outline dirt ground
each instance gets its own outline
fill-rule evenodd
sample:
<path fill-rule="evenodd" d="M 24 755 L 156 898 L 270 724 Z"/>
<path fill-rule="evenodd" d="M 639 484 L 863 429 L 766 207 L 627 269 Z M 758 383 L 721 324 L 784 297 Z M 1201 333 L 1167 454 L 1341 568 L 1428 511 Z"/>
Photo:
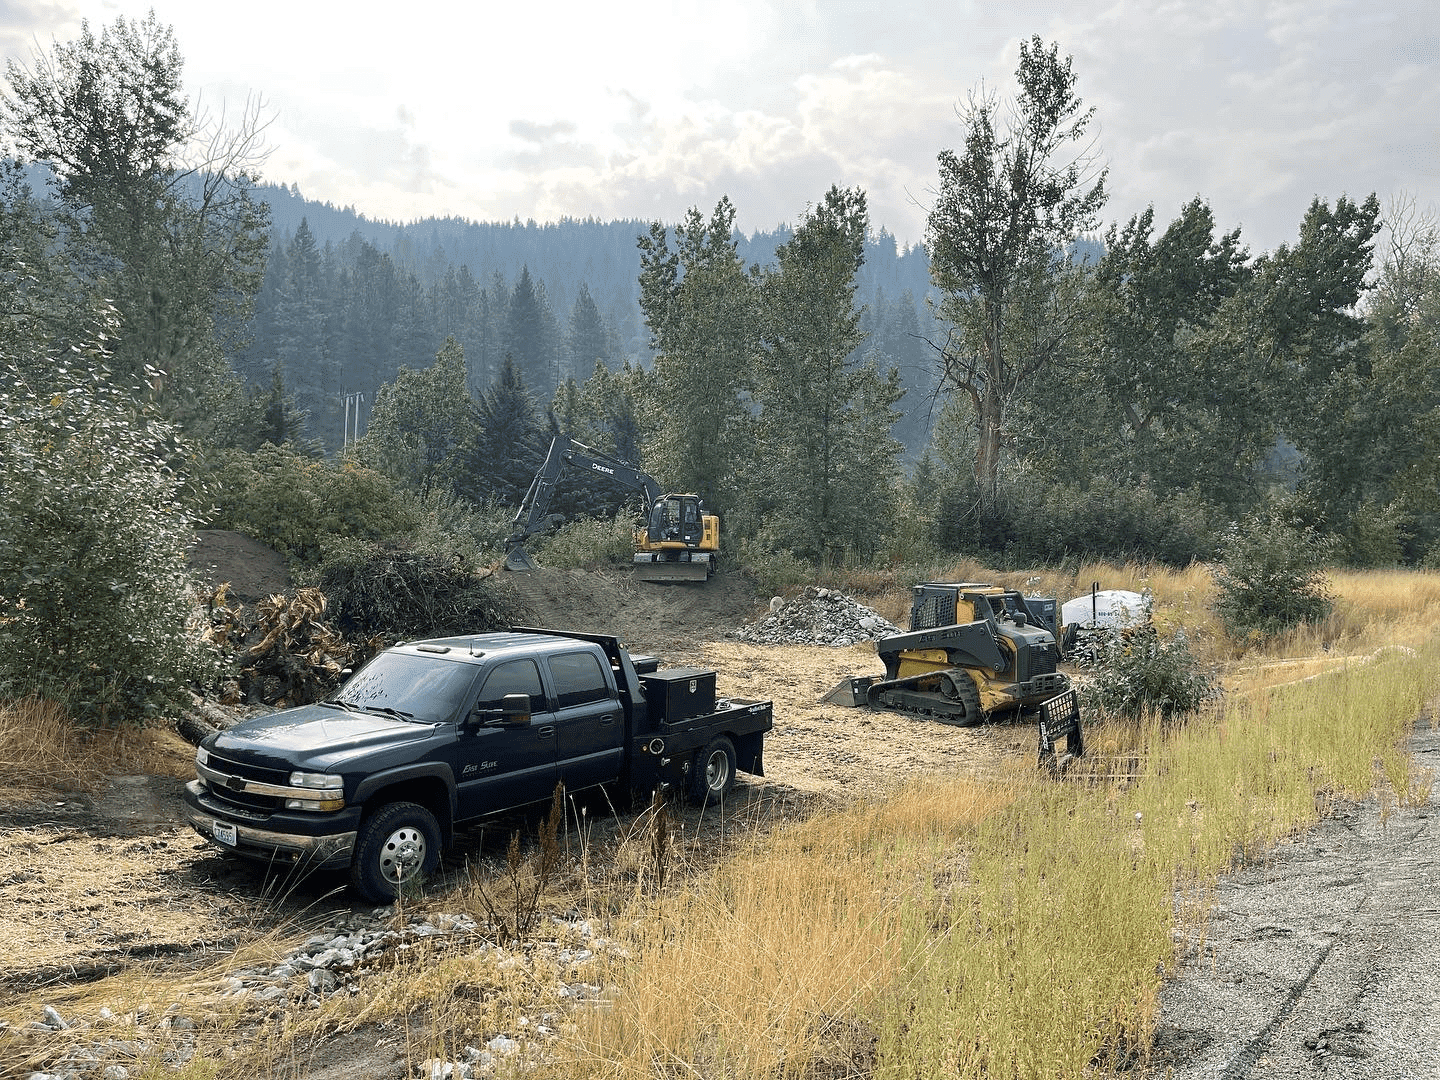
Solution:
<path fill-rule="evenodd" d="M 1153 1071 L 1154 1077 L 1440 1077 L 1439 905 L 1440 861 L 1432 804 L 1408 810 L 1359 805 L 1220 884 L 1213 919 L 1165 993 Z M 192 775 L 189 747 L 177 738 L 167 774 L 109 777 L 94 791 L 0 805 L 0 1016 L 23 1024 L 47 991 L 89 982 L 132 968 L 191 971 L 268 932 L 301 934 L 338 913 L 361 909 L 337 875 L 284 882 L 221 854 L 182 825 L 178 812 L 181 777 Z M 533 625 L 611 633 L 668 663 L 715 667 L 721 696 L 774 699 L 776 724 L 765 746 L 765 779 L 744 778 L 736 796 L 747 817 L 772 820 L 883 791 L 927 771 L 985 775 L 1034 758 L 1034 731 L 1029 725 L 968 729 L 819 703 L 824 693 L 845 676 L 880 670 L 872 648 L 754 647 L 725 637 L 762 610 L 745 578 L 723 574 L 704 586 L 664 586 L 578 570 L 508 577 Z M 251 601 L 284 587 L 271 553 L 224 536 L 202 542 L 196 554 L 232 583 L 245 574 L 235 593 Z M 443 868 L 453 872 L 505 834 L 508 826 L 462 837 Z M 1417 735 L 1416 755 L 1421 764 L 1440 765 L 1440 735 Z"/>

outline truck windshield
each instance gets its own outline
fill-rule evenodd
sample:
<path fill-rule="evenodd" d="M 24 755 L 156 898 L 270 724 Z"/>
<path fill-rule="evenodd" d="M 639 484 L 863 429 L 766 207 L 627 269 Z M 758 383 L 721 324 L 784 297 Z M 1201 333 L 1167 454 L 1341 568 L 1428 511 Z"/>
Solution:
<path fill-rule="evenodd" d="M 431 657 L 401 653 L 385 652 L 373 659 L 347 681 L 330 700 L 348 708 L 389 714 L 424 723 L 438 723 L 453 720 L 465 701 L 477 673 L 475 666 Z"/>

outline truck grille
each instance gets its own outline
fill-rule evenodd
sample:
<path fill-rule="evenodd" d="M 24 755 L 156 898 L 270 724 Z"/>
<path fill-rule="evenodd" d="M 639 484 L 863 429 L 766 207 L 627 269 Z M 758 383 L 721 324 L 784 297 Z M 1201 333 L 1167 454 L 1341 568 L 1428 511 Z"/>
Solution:
<path fill-rule="evenodd" d="M 242 781 L 250 780 L 266 784 L 283 786 L 288 784 L 289 773 L 255 766 L 222 758 L 212 752 L 209 762 L 209 769 L 220 777 L 204 776 L 207 790 L 216 801 L 239 808 L 267 812 L 272 812 L 283 808 L 283 800 L 279 797 L 236 789 Z"/>

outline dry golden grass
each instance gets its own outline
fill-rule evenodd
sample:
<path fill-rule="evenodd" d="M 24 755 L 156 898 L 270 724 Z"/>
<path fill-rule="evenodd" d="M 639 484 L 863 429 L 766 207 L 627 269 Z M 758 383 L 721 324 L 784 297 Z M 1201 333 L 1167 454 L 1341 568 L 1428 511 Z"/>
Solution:
<path fill-rule="evenodd" d="M 935 777 L 889 798 L 761 838 L 679 893 L 632 912 L 637 960 L 618 968 L 613 1006 L 592 1016 L 573 1055 L 549 1068 L 553 1076 L 657 1076 L 957 1075 L 1079 1077 L 1123 1066 L 1148 1046 L 1164 971 L 1175 966 L 1176 885 L 1204 882 L 1322 816 L 1332 799 L 1362 797 L 1380 783 L 1401 806 L 1424 800 L 1432 779 L 1413 768 L 1399 741 L 1435 689 L 1437 606 L 1429 580 L 1407 590 L 1403 574 L 1336 575 L 1343 605 L 1327 639 L 1296 634 L 1240 670 L 1247 692 L 1178 728 L 1152 723 L 1092 729 L 1091 753 L 1062 785 L 1030 772 L 990 785 Z M 1209 572 L 1133 567 L 1102 582 L 1108 587 L 1150 587 L 1160 616 L 1207 633 Z M 1423 651 L 1375 649 L 1397 627 L 1414 629 Z M 963 564 L 944 577 L 1025 584 Z"/>
<path fill-rule="evenodd" d="M 169 729 L 161 726 L 94 730 L 73 724 L 61 705 L 51 701 L 31 698 L 0 704 L 0 803 L 26 800 L 51 791 L 95 791 L 109 776 L 140 773 L 193 777 L 194 748 Z"/>

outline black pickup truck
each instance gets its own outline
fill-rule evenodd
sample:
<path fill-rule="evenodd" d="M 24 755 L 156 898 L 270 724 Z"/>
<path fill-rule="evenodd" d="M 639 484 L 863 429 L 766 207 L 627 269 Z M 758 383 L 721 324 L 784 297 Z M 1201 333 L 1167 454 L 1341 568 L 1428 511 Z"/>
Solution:
<path fill-rule="evenodd" d="M 696 668 L 659 669 L 653 658 L 633 658 L 615 637 L 516 627 L 510 631 L 404 643 L 377 655 L 326 701 L 255 718 L 204 739 L 196 751 L 197 778 L 184 791 L 186 817 L 200 835 L 229 851 L 269 862 L 296 861 L 310 867 L 346 867 L 357 892 L 376 903 L 395 898 L 403 883 L 433 871 L 458 824 L 551 797 L 557 782 L 571 792 L 608 783 L 627 793 L 653 790 L 658 784 L 681 785 L 696 801 L 719 800 L 732 788 L 737 770 L 762 776 L 763 735 L 774 723 L 770 701 L 715 700 L 715 672 Z"/>

